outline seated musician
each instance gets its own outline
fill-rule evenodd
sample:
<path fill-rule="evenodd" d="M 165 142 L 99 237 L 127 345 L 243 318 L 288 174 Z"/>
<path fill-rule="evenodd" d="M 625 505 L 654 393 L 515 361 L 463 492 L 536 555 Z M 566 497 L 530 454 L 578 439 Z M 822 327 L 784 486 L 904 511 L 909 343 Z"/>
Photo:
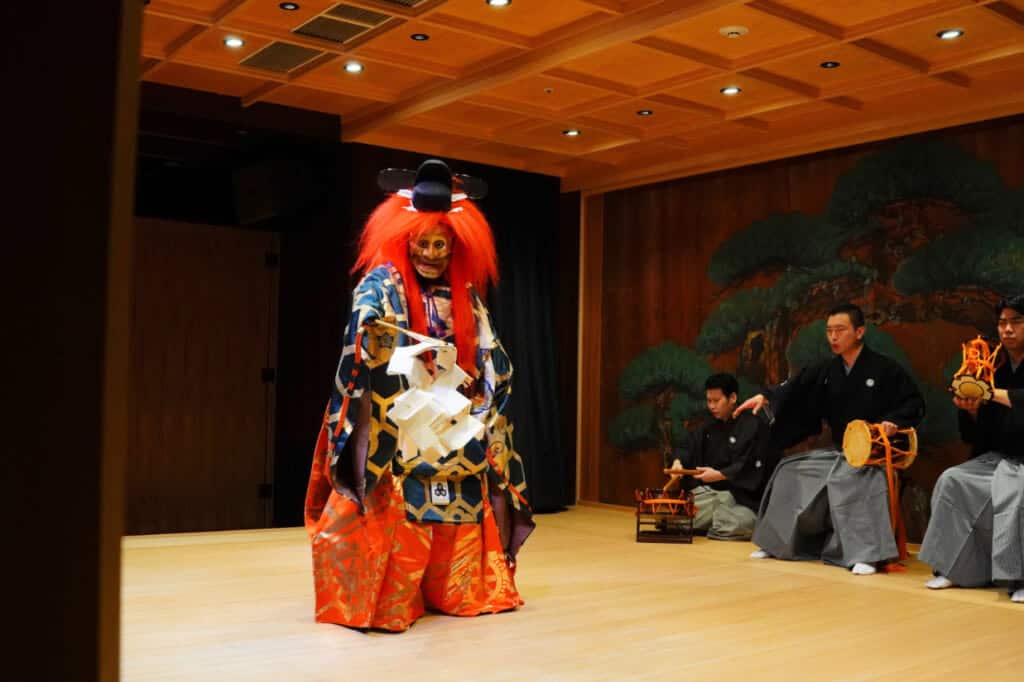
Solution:
<path fill-rule="evenodd" d="M 832 446 L 784 458 L 775 469 L 760 506 L 753 542 L 760 548 L 751 557 L 796 560 L 818 559 L 851 569 L 857 576 L 875 573 L 878 565 L 899 555 L 890 520 L 886 476 L 882 467 L 850 467 L 839 448 L 848 422 L 858 419 L 877 425 L 888 437 L 899 429 L 916 426 L 924 415 L 924 401 L 910 377 L 897 363 L 864 345 L 865 321 L 860 307 L 847 303 L 835 307 L 828 313 L 826 333 L 834 357 L 804 370 L 781 386 L 745 401 L 736 411 L 758 410 L 769 404 L 776 415 L 771 434 L 778 448 L 786 448 L 820 431 L 823 419 L 831 429 Z"/>
<path fill-rule="evenodd" d="M 769 432 L 767 423 L 749 413 L 733 416 L 738 398 L 738 381 L 733 375 L 723 373 L 710 376 L 705 383 L 706 402 L 712 419 L 690 434 L 688 449 L 677 453 L 673 468 L 696 469 L 698 473 L 683 480 L 683 485 L 694 493 L 697 512 L 694 521 L 694 530 L 707 531 L 708 538 L 723 540 L 749 540 L 753 531 L 757 507 L 770 469 L 765 460 Z"/>
<path fill-rule="evenodd" d="M 994 374 L 994 396 L 990 402 L 954 397 L 953 401 L 959 411 L 961 436 L 972 448 L 971 458 L 965 463 L 949 468 L 939 478 L 932 494 L 932 514 L 918 557 L 933 567 L 936 576 L 925 584 L 932 589 L 985 586 L 994 582 L 1008 588 L 1013 602 L 1024 603 L 1024 389 L 1024 295 L 999 302 L 997 306 L 1001 364 Z"/>

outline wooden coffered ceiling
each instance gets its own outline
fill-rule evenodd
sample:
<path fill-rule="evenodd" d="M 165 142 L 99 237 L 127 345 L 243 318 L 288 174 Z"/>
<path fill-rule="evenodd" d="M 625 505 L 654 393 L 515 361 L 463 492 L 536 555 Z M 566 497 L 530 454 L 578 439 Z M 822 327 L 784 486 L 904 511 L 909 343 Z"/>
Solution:
<path fill-rule="evenodd" d="M 296 9 L 286 10 L 278 0 L 150 0 L 145 9 L 141 72 L 145 80 L 236 96 L 246 106 L 265 101 L 340 115 L 344 139 L 561 176 L 565 190 L 602 191 L 877 139 L 1024 112 L 1024 0 L 513 0 L 507 7 L 491 7 L 483 0 L 298 0 Z M 951 27 L 965 32 L 955 40 L 941 40 L 936 34 Z M 747 29 L 740 37 L 726 37 L 721 30 L 734 25 Z M 361 74 L 344 70 L 350 60 L 364 65 Z M 245 42 L 234 50 L 224 44 L 229 36 Z M 731 97 L 720 92 L 730 85 L 742 90 Z M 429 40 L 413 41 L 411 34 L 426 34 Z"/>

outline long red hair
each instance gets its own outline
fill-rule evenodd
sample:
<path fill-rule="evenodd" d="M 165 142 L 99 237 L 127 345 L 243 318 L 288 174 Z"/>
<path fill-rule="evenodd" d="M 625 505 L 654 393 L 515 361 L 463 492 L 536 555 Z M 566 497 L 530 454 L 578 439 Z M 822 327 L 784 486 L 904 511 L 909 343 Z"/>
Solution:
<path fill-rule="evenodd" d="M 446 213 L 408 211 L 409 198 L 394 194 L 379 205 L 368 219 L 361 236 L 358 255 L 352 272 L 366 272 L 389 261 L 397 270 L 404 282 L 412 331 L 427 334 L 427 323 L 420 286 L 409 256 L 409 240 L 439 223 L 448 226 L 454 233 L 450 262 L 446 274 L 451 287 L 453 321 L 459 366 L 471 376 L 476 377 L 477 332 L 468 285 L 472 286 L 481 298 L 485 297 L 488 285 L 498 281 L 497 257 L 492 232 L 484 216 L 470 200 L 463 200 L 455 206 L 462 209 Z"/>

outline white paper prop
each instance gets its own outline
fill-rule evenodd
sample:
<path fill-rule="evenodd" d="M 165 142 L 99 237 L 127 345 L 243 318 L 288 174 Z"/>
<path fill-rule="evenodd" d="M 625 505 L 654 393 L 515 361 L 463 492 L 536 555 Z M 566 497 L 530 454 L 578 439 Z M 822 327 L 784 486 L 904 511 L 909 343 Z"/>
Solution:
<path fill-rule="evenodd" d="M 450 452 L 465 446 L 470 440 L 482 437 L 485 425 L 470 414 L 472 402 L 458 391 L 458 387 L 468 380 L 469 376 L 456 364 L 457 348 L 452 344 L 378 321 L 376 324 L 393 328 L 417 342 L 394 350 L 387 368 L 387 374 L 406 376 L 410 387 L 396 399 L 386 416 L 398 426 L 398 441 L 403 460 L 409 460 L 419 454 L 430 463 L 435 463 Z M 427 352 L 436 352 L 434 359 L 435 373 L 431 374 L 419 356 Z"/>

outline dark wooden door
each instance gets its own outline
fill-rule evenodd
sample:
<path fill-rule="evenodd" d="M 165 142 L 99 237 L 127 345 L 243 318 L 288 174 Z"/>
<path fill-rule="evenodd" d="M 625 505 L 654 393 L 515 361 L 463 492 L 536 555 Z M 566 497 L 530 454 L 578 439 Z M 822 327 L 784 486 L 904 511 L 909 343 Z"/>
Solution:
<path fill-rule="evenodd" d="M 273 383 L 265 374 L 265 368 L 274 368 L 276 330 L 277 272 L 267 254 L 276 252 L 273 233 L 140 219 L 135 254 L 135 287 L 132 423 L 131 447 L 126 468 L 126 534 L 156 533 L 265 527 L 271 524 Z"/>

